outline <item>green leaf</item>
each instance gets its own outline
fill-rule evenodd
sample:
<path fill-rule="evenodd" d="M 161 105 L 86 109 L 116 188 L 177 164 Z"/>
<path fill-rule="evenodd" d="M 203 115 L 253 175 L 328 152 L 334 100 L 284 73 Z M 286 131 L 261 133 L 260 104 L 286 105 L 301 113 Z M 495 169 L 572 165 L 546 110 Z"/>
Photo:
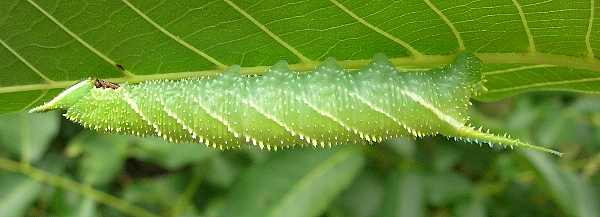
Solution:
<path fill-rule="evenodd" d="M 396 171 L 388 178 L 384 199 L 384 203 L 380 211 L 379 216 L 425 216 L 426 210 L 426 196 L 425 192 L 426 184 L 424 183 L 425 177 L 417 172 L 408 170 L 409 171 Z"/>
<path fill-rule="evenodd" d="M 357 177 L 353 185 L 349 187 L 343 194 L 338 197 L 338 201 L 336 201 L 336 205 L 340 206 L 345 211 L 338 216 L 375 216 L 380 206 L 384 202 L 382 201 L 385 189 L 383 185 L 383 180 L 381 180 L 377 173 L 374 172 L 370 169 L 365 169 L 358 178 Z"/>
<path fill-rule="evenodd" d="M 4 116 L 0 116 L 0 144 L 8 149 L 13 156 L 19 156 L 23 162 L 35 163 L 43 156 L 53 138 L 57 135 L 59 128 L 59 118 L 56 112 L 51 112 L 47 114 L 39 115 L 31 115 L 24 112 Z"/>
<path fill-rule="evenodd" d="M 4 216 L 25 216 L 30 205 L 34 203 L 37 197 L 42 192 L 42 184 L 36 180 L 27 177 L 21 174 L 17 174 L 8 172 L 0 171 L 0 192 L 0 212 Z"/>
<path fill-rule="evenodd" d="M 548 158 L 547 156 L 528 151 L 519 151 L 522 152 L 527 164 L 533 169 L 543 185 L 547 188 L 549 192 L 558 205 L 566 212 L 573 216 L 600 216 L 600 201 L 598 201 L 598 197 L 599 193 L 597 187 L 593 186 L 585 180 L 573 173 L 562 173 L 557 169 L 557 165 Z"/>
<path fill-rule="evenodd" d="M 117 134 L 99 134 L 87 131 L 79 137 L 72 140 L 66 152 L 69 157 L 79 157 L 81 154 L 81 164 L 79 169 L 82 177 L 81 178 L 83 183 L 91 185 L 105 185 L 122 171 L 126 157 L 125 156 L 127 145 L 123 137 Z"/>
<path fill-rule="evenodd" d="M 218 150 L 211 148 L 206 148 L 206 146 L 202 144 L 192 143 L 185 143 L 177 144 L 168 142 L 161 138 L 153 137 L 143 139 L 138 137 L 129 136 L 130 139 L 139 145 L 132 151 L 133 156 L 139 159 L 149 161 L 157 164 L 169 169 L 175 169 L 180 168 L 188 164 L 201 163 L 220 152 Z"/>
<path fill-rule="evenodd" d="M 449 173 L 436 173 L 424 177 L 426 185 L 428 186 L 428 192 L 429 200 L 432 204 L 436 205 L 440 205 L 447 204 L 460 199 L 467 197 L 474 189 L 472 185 L 463 177 L 455 174 Z"/>
<path fill-rule="evenodd" d="M 485 200 L 477 198 L 472 199 L 459 204 L 457 207 L 456 211 L 454 212 L 453 216 L 461 217 L 480 216 L 486 216 L 485 207 Z"/>
<path fill-rule="evenodd" d="M 266 68 L 279 60 L 291 62 L 293 70 L 309 71 L 327 57 L 336 57 L 344 68 L 359 68 L 376 53 L 385 53 L 399 66 L 429 66 L 449 63 L 452 55 L 461 49 L 475 52 L 485 63 L 484 71 L 488 76 L 490 91 L 479 98 L 483 100 L 497 100 L 526 91 L 559 90 L 600 93 L 600 36 L 598 14 L 592 8 L 593 1 L 578 1 L 567 4 L 550 1 L 480 1 L 472 2 L 450 1 L 441 2 L 419 1 L 375 1 L 365 5 L 363 1 L 302 1 L 287 3 L 279 1 L 262 1 L 258 3 L 247 1 L 170 1 L 166 2 L 133 0 L 98 2 L 69 1 L 60 3 L 30 0 L 26 1 L 2 1 L 0 8 L 6 8 L 0 17 L 0 102 L 3 106 L 0 114 L 24 110 L 47 101 L 57 95 L 60 90 L 88 77 L 97 77 L 114 82 L 137 82 L 155 79 L 176 79 L 184 77 L 214 75 L 233 63 L 243 65 L 245 74 L 260 74 Z"/>
<path fill-rule="evenodd" d="M 343 190 L 349 186 L 365 162 L 356 146 L 337 146 L 330 149 L 324 149 L 316 152 L 310 148 L 283 149 L 264 162 L 249 170 L 241 179 L 230 195 L 229 201 L 223 207 L 222 216 L 319 216 L 327 206 Z"/>

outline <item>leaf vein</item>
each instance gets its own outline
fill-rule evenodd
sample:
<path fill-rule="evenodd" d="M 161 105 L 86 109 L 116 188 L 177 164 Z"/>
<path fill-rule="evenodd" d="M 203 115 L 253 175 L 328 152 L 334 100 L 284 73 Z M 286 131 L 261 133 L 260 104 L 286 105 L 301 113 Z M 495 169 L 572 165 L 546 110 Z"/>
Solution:
<path fill-rule="evenodd" d="M 54 83 L 56 82 L 47 77 L 42 73 L 34 66 L 17 52 L 13 49 L 1 39 L 0 40 L 0 44 L 1 44 L 8 50 L 23 63 L 27 66 L 39 76 L 47 83 Z"/>
<path fill-rule="evenodd" d="M 525 14 L 521 6 L 517 0 L 512 0 L 515 6 L 519 13 L 519 15 L 523 24 L 523 27 L 528 39 L 529 43 L 529 52 L 534 53 L 536 52 L 536 48 L 533 36 L 531 32 L 531 28 L 529 27 L 528 22 L 525 16 Z"/>
<path fill-rule="evenodd" d="M 172 39 L 201 56 L 208 60 L 217 66 L 218 68 L 223 69 L 227 68 L 227 66 L 223 64 L 209 55 L 200 50 L 181 39 L 161 26 L 159 25 L 133 5 L 129 2 L 126 0 L 122 0 L 125 4 L 141 17 L 160 31 Z"/>
<path fill-rule="evenodd" d="M 460 50 L 464 50 L 466 49 L 464 43 L 464 42 L 460 34 L 460 33 L 454 24 L 450 21 L 448 17 L 432 3 L 428 0 L 424 0 L 425 4 L 426 2 L 428 6 L 447 24 L 454 34 L 459 44 L 459 48 Z"/>
<path fill-rule="evenodd" d="M 336 0 L 330 0 L 330 1 L 360 23 L 391 40 L 401 45 L 407 49 L 413 56 L 423 56 L 423 54 L 414 48 L 408 43 L 404 41 L 377 27 L 363 19 L 340 3 Z"/>
<path fill-rule="evenodd" d="M 38 5 L 32 0 L 28 0 L 28 2 L 47 17 L 54 23 L 64 31 L 68 34 L 85 47 L 112 65 L 116 64 L 117 63 L 105 55 L 89 44 L 80 37 L 70 30 L 65 26 L 61 23 L 49 13 L 42 8 Z"/>
<path fill-rule="evenodd" d="M 224 1 L 241 14 L 266 33 L 276 41 L 296 55 L 302 62 L 312 62 L 309 58 L 305 57 L 302 53 L 292 46 L 286 42 L 269 29 L 249 14 L 243 9 L 242 9 L 230 0 L 224 0 Z"/>
<path fill-rule="evenodd" d="M 519 71 L 527 70 L 532 69 L 544 68 L 557 67 L 563 67 L 558 65 L 538 64 L 540 65 L 533 65 L 517 67 L 508 69 L 498 70 L 487 72 L 484 73 L 484 75 L 492 75 L 505 73 Z"/>
<path fill-rule="evenodd" d="M 517 90 L 530 88 L 547 86 L 554 85 L 560 85 L 578 83 L 596 82 L 600 81 L 600 78 L 586 78 L 582 79 L 566 80 L 561 81 L 545 82 L 540 82 L 527 85 L 516 86 L 508 88 L 502 88 L 492 89 L 487 92 L 488 93 L 508 92 Z M 593 90 L 593 88 L 589 87 L 588 88 L 588 89 Z"/>
<path fill-rule="evenodd" d="M 595 6 L 596 8 L 595 1 L 596 0 L 590 0 L 590 16 L 588 24 L 588 30 L 587 30 L 585 39 L 586 45 L 588 52 L 587 58 L 590 59 L 595 59 L 595 56 L 590 40 L 593 29 L 593 24 L 595 12 Z"/>

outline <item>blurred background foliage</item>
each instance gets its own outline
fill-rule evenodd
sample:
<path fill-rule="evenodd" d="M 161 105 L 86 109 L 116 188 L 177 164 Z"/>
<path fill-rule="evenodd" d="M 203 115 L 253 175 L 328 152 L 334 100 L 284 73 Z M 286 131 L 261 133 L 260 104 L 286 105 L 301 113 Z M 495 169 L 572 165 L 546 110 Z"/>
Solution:
<path fill-rule="evenodd" d="M 535 144 L 565 152 L 562 158 L 546 153 L 519 148 L 488 147 L 453 141 L 441 136 L 412 140 L 400 138 L 373 145 L 345 145 L 328 148 L 297 147 L 275 151 L 246 148 L 220 151 L 197 144 L 171 144 L 156 138 L 143 138 L 91 132 L 62 118 L 57 112 L 35 115 L 20 113 L 0 116 L 0 213 L 7 216 L 99 216 L 127 214 L 137 216 L 450 216 L 598 216 L 600 177 L 598 173 L 600 162 L 600 96 L 584 95 L 561 92 L 528 93 L 501 101 L 484 103 L 476 102 L 470 111 L 472 125 L 484 125 L 494 132 L 505 132 Z"/>

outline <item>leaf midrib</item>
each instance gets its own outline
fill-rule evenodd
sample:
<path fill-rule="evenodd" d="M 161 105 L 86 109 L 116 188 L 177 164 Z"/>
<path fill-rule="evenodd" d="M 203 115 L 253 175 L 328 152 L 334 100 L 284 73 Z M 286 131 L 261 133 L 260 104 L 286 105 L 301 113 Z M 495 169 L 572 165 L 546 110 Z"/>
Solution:
<path fill-rule="evenodd" d="M 485 64 L 504 63 L 519 63 L 538 64 L 547 67 L 555 67 L 559 66 L 585 69 L 592 71 L 600 72 L 600 60 L 595 59 L 571 57 L 560 55 L 541 53 L 537 52 L 533 54 L 525 53 L 509 53 L 505 54 L 489 53 L 480 53 L 476 54 Z M 211 77 L 217 75 L 222 70 L 205 70 L 203 71 L 181 72 L 164 74 L 138 75 L 132 74 L 128 77 L 106 78 L 100 78 L 111 82 L 120 83 L 128 82 L 131 83 L 137 83 L 152 80 L 174 80 L 192 77 Z M 438 55 L 425 55 L 420 58 L 391 58 L 392 63 L 397 66 L 431 66 L 444 65 L 449 63 L 454 56 L 448 55 L 444 56 Z M 66 88 L 81 80 L 69 80 L 67 81 L 53 81 L 43 84 L 20 85 L 4 87 L 0 87 L 0 94 L 28 91 Z M 341 67 L 348 70 L 359 69 L 372 60 L 344 60 L 337 62 Z M 311 71 L 317 66 L 323 63 L 322 61 L 315 61 L 309 64 L 303 63 L 292 64 L 288 66 L 292 71 L 305 72 Z M 260 75 L 271 66 L 256 66 L 254 67 L 242 67 L 243 75 Z"/>

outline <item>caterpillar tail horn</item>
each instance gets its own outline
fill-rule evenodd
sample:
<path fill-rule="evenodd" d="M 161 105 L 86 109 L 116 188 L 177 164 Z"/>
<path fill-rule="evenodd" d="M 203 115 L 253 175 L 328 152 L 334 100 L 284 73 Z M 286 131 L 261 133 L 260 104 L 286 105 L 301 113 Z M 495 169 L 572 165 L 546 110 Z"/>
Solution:
<path fill-rule="evenodd" d="M 464 126 L 458 131 L 458 135 L 455 137 L 457 140 L 461 140 L 469 142 L 474 142 L 478 144 L 487 143 L 494 144 L 498 144 L 506 146 L 511 146 L 522 147 L 530 149 L 542 151 L 554 154 L 558 156 L 562 157 L 564 153 L 560 152 L 550 149 L 538 146 L 533 145 L 503 136 L 483 132 L 479 129 L 475 129 L 474 127 L 470 126 Z"/>

